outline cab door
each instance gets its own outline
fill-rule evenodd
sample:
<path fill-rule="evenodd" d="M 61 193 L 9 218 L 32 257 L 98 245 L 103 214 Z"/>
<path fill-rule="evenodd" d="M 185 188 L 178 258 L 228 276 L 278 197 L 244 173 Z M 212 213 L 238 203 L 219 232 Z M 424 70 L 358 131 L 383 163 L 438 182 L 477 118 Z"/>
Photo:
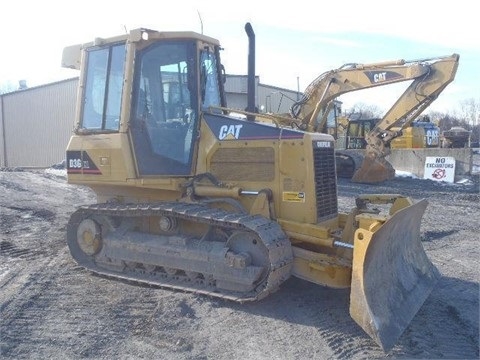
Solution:
<path fill-rule="evenodd" d="M 192 158 L 198 126 L 198 119 L 197 62 L 196 43 L 191 40 L 167 40 L 155 43 L 144 49 L 137 52 L 136 66 L 134 80 L 132 113 L 130 119 L 131 124 L 130 128 L 138 175 L 141 177 L 151 175 L 189 175 L 193 173 L 194 169 Z"/>

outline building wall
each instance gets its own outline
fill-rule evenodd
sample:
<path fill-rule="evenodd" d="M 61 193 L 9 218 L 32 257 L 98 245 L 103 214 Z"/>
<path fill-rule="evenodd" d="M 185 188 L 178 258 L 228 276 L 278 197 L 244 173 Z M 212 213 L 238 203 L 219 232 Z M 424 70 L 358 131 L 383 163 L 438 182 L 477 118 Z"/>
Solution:
<path fill-rule="evenodd" d="M 257 88 L 257 96 L 258 100 L 257 105 L 261 112 L 274 113 L 288 113 L 291 106 L 303 95 L 295 91 L 280 88 L 268 85 L 260 84 Z"/>
<path fill-rule="evenodd" d="M 247 81 L 248 79 L 246 75 L 228 75 L 227 73 L 226 77 L 226 81 L 224 85 L 224 88 L 227 94 L 228 93 L 247 94 L 248 88 L 248 83 Z M 255 83 L 257 87 L 259 82 L 259 77 L 257 76 L 255 80 Z"/>
<path fill-rule="evenodd" d="M 2 133 L 0 133 L 2 145 L 2 167 L 47 167 L 60 162 L 65 158 L 65 150 L 73 129 L 75 110 L 77 79 L 70 79 L 55 83 L 2 95 L 0 103 L 2 104 Z"/>
<path fill-rule="evenodd" d="M 229 93 L 226 94 L 227 107 L 233 109 L 245 111 L 247 107 L 247 95 L 245 94 Z"/>
<path fill-rule="evenodd" d="M 264 84 L 260 83 L 258 75 L 255 82 L 256 86 L 255 102 L 256 106 L 260 112 L 283 113 L 288 113 L 291 106 L 296 100 L 300 98 L 301 94 L 295 91 Z M 229 108 L 241 110 L 245 110 L 247 106 L 247 92 L 248 88 L 247 84 L 248 78 L 246 75 L 227 75 L 225 86 L 227 105 Z"/>

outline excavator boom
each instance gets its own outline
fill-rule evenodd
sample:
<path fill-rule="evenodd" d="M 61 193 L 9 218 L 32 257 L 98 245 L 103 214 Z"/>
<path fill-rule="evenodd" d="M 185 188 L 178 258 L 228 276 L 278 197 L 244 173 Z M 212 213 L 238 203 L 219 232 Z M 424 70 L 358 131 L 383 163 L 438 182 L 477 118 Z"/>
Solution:
<path fill-rule="evenodd" d="M 429 68 L 423 64 L 418 62 L 413 63 L 402 60 L 397 60 L 393 61 L 383 62 L 368 64 L 346 64 L 337 69 L 326 72 L 315 79 L 306 89 L 302 98 L 292 106 L 290 112 L 292 117 L 299 120 L 303 128 L 308 131 L 321 131 L 328 113 L 327 108 L 331 101 L 341 95 L 349 92 L 406 81 L 418 78 L 424 75 L 428 74 Z M 322 117 L 319 122 L 317 119 L 320 114 Z"/>
<path fill-rule="evenodd" d="M 452 54 L 454 55 L 430 59 L 422 63 L 428 68 L 428 72 L 414 80 L 385 115 L 365 137 L 367 143 L 365 157 L 362 164 L 352 177 L 352 182 L 367 183 L 375 183 L 380 182 L 394 178 L 395 172 L 391 164 L 387 162 L 385 158 L 390 152 L 389 145 L 392 140 L 402 134 L 401 130 L 407 127 L 435 100 L 446 87 L 449 84 L 454 80 L 459 62 L 459 54 Z M 400 130 L 393 131 L 392 127 L 400 127 Z"/>
<path fill-rule="evenodd" d="M 411 80 L 412 82 L 371 132 L 367 134 L 365 139 L 367 143 L 366 153 L 359 167 L 355 165 L 359 161 L 348 154 L 338 154 L 337 160 L 343 157 L 348 157 L 347 161 L 356 170 L 351 179 L 353 182 L 368 183 L 376 183 L 391 179 L 395 176 L 395 170 L 385 158 L 389 153 L 389 145 L 391 140 L 400 135 L 401 131 L 391 131 L 392 128 L 401 125 L 400 130 L 408 126 L 436 99 L 449 83 L 453 81 L 458 67 L 459 55 L 454 54 L 449 56 L 445 56 L 408 61 L 402 60 L 389 61 L 369 64 L 347 64 L 337 69 L 325 72 L 313 81 L 306 89 L 302 98 L 291 107 L 290 114 L 295 120 L 295 124 L 301 129 L 313 132 L 322 132 L 324 128 L 333 101 L 336 97 L 349 92 Z"/>

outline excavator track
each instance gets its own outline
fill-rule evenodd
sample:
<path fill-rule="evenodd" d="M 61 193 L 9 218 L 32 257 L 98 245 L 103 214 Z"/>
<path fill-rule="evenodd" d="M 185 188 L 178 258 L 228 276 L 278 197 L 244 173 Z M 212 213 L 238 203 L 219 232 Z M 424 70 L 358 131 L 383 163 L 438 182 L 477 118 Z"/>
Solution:
<path fill-rule="evenodd" d="M 116 204 L 106 203 L 80 207 L 70 218 L 67 228 L 67 242 L 73 257 L 79 265 L 95 273 L 111 277 L 206 295 L 241 302 L 260 300 L 276 290 L 290 276 L 293 258 L 290 241 L 277 223 L 262 216 L 231 212 L 197 203 L 163 202 L 143 204 Z"/>

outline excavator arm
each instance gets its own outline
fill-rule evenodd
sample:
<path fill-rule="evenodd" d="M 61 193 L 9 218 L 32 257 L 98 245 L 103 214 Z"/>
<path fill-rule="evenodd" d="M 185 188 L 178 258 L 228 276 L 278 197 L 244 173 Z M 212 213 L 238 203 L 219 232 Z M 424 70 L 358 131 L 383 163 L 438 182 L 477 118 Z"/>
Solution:
<path fill-rule="evenodd" d="M 395 176 L 395 170 L 384 158 L 390 154 L 389 144 L 396 137 L 402 135 L 402 130 L 410 125 L 439 95 L 445 88 L 449 84 L 454 80 L 459 62 L 459 54 L 448 56 L 422 60 L 422 65 L 426 67 L 428 71 L 414 80 L 385 115 L 365 137 L 367 144 L 365 156 L 361 166 L 352 177 L 352 182 L 371 183 L 379 182 L 391 179 Z M 393 130 L 394 126 L 398 130 Z"/>
<path fill-rule="evenodd" d="M 352 178 L 352 182 L 371 183 L 376 183 L 391 179 L 395 176 L 395 169 L 384 159 L 390 153 L 389 146 L 391 140 L 400 135 L 402 129 L 410 125 L 439 95 L 454 78 L 458 67 L 459 54 L 447 56 L 421 59 L 412 61 L 398 60 L 367 64 L 346 64 L 337 69 L 325 72 L 313 81 L 306 89 L 302 98 L 291 106 L 290 113 L 296 126 L 303 130 L 314 132 L 321 132 L 324 127 L 333 100 L 339 96 L 349 92 L 411 80 L 412 82 L 371 132 L 366 135 L 367 149 L 361 165 L 355 172 Z M 395 131 L 391 128 L 400 127 L 400 131 Z"/>
<path fill-rule="evenodd" d="M 404 60 L 396 60 L 384 62 L 368 64 L 346 64 L 337 69 L 326 72 L 322 74 L 311 83 L 306 89 L 302 98 L 291 107 L 290 114 L 294 119 L 298 119 L 298 125 L 303 129 L 309 131 L 321 131 L 328 112 L 328 107 L 332 100 L 345 93 L 380 86 L 416 79 L 428 75 L 430 70 L 429 66 L 421 62 L 408 62 Z M 319 114 L 322 114 L 320 121 L 317 121 Z"/>

